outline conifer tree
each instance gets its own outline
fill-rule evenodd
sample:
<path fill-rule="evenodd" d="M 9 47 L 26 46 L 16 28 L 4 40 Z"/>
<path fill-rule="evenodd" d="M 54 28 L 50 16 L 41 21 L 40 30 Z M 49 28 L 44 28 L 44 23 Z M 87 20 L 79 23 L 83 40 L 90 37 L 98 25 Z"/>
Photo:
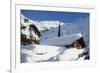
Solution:
<path fill-rule="evenodd" d="M 61 33 L 60 33 L 61 31 L 60 27 L 60 23 L 59 21 L 58 32 L 58 37 L 62 36 L 61 35 Z"/>

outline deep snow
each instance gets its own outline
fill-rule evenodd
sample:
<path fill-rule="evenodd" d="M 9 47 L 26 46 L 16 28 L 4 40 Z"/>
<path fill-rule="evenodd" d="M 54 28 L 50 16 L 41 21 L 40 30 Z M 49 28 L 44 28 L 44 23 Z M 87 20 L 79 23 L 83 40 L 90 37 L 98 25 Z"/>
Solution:
<path fill-rule="evenodd" d="M 59 21 L 36 21 L 28 19 L 29 21 L 30 22 L 24 23 L 24 18 L 26 18 L 26 17 L 22 15 L 21 20 L 21 25 L 26 25 L 24 26 L 31 24 L 35 24 L 37 26 L 41 33 L 40 42 L 42 44 L 38 45 L 34 44 L 28 45 L 21 45 L 21 62 L 23 63 L 27 63 L 42 62 L 59 61 L 69 61 L 84 60 L 85 55 L 79 58 L 79 55 L 83 53 L 84 51 L 86 51 L 84 52 L 89 51 L 90 47 L 89 49 L 89 19 L 87 18 L 78 18 L 80 19 L 75 22 L 71 23 L 65 23 Z M 86 46 L 84 49 L 68 48 L 61 46 L 61 45 L 70 44 L 70 43 L 83 36 L 84 40 L 85 40 Z M 61 28 L 61 37 L 59 42 L 58 40 L 58 28 L 59 22 L 60 22 Z M 66 42 L 67 40 L 67 44 Z M 60 43 L 60 46 L 59 44 Z"/>

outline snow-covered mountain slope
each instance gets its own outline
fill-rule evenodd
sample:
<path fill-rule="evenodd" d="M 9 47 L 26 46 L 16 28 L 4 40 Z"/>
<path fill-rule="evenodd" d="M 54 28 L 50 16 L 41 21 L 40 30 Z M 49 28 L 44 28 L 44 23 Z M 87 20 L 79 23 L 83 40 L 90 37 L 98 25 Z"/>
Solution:
<path fill-rule="evenodd" d="M 73 61 L 77 60 L 77 59 L 82 52 L 83 54 L 84 50 L 85 50 L 89 51 L 90 47 L 89 49 L 89 19 L 87 18 L 80 18 L 76 21 L 72 23 L 65 23 L 58 21 L 37 21 L 31 20 L 27 18 L 24 15 L 22 18 L 23 22 L 22 20 L 21 25 L 27 26 L 28 25 L 33 24 L 37 26 L 41 33 L 40 41 L 40 45 L 30 44 L 32 45 L 24 45 L 26 46 L 21 45 L 21 62 L 42 62 L 46 61 L 44 62 L 57 61 Z M 70 48 L 63 47 L 59 46 L 55 45 L 57 46 L 50 45 L 52 46 L 48 45 L 51 41 L 51 43 L 55 42 L 57 44 L 62 43 L 60 44 L 65 44 L 61 42 L 64 41 L 62 42 L 68 42 L 68 40 L 71 44 L 72 43 L 71 40 L 73 40 L 73 38 L 71 38 L 73 33 L 74 34 L 76 35 L 77 33 L 81 33 L 82 35 L 83 39 L 84 38 L 86 46 L 84 49 Z M 64 40 L 57 42 L 58 41 L 54 41 L 58 38 L 58 27 L 60 23 L 61 27 L 61 37 L 65 37 L 63 38 L 69 37 L 66 35 L 71 35 L 70 38 L 70 39 L 67 39 L 67 41 L 66 40 L 62 38 Z M 28 22 L 24 22 L 24 19 L 28 19 Z M 82 56 L 79 60 L 82 59 L 80 60 L 84 60 L 84 59 Z M 80 38 L 81 36 L 81 35 L 79 36 Z M 45 44 L 45 45 L 42 44 L 46 43 Z M 46 41 L 47 39 L 47 43 Z M 88 55 L 89 57 L 89 54 Z"/>
<path fill-rule="evenodd" d="M 37 26 L 38 28 L 39 26 L 40 31 L 52 29 L 50 28 L 57 28 L 59 24 L 59 21 L 40 21 Z M 65 24 L 61 22 L 60 24 L 62 25 Z"/>
<path fill-rule="evenodd" d="M 62 31 L 62 35 L 67 34 L 80 33 L 82 34 L 86 44 L 89 44 L 89 18 L 79 18 L 76 22 L 70 23 L 72 24 L 65 26 L 67 25 L 65 25 L 61 27 Z"/>
<path fill-rule="evenodd" d="M 49 45 L 60 46 L 64 46 L 69 45 L 76 41 L 76 40 L 81 38 L 82 36 L 82 34 L 80 33 L 75 34 L 65 35 L 64 36 L 52 38 L 46 40 L 40 43 L 42 44 Z"/>
<path fill-rule="evenodd" d="M 82 34 L 86 44 L 89 44 L 89 23 L 88 18 L 84 18 L 82 19 L 82 18 L 77 21 L 72 23 L 67 23 L 69 24 L 65 23 L 64 25 L 64 22 L 61 26 L 61 36 L 67 35 L 71 34 L 80 33 Z M 40 32 L 43 34 L 42 39 L 44 38 L 45 39 L 43 40 L 53 38 L 58 36 L 58 27 L 54 28 L 49 29 L 51 30 L 47 30 L 43 32 Z M 46 24 L 46 23 L 45 22 L 45 24 Z M 59 24 L 58 23 L 58 25 L 59 25 Z M 48 24 L 48 26 L 49 26 L 49 25 Z M 46 37 L 46 35 L 47 35 L 47 36 Z M 48 35 L 48 38 L 47 37 Z"/>
<path fill-rule="evenodd" d="M 36 25 L 39 30 L 41 31 L 48 30 L 52 28 L 57 28 L 59 24 L 59 21 L 35 21 L 27 18 L 23 15 L 21 13 L 21 25 L 27 26 L 28 25 L 32 24 Z M 62 25 L 66 23 L 60 22 L 60 25 Z"/>

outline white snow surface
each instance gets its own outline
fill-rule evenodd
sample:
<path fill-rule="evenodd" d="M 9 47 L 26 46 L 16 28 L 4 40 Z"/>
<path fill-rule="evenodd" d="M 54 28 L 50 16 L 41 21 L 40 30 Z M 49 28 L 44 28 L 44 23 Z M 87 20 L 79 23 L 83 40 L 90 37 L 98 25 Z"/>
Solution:
<path fill-rule="evenodd" d="M 42 42 L 42 44 L 51 45 L 60 46 L 64 46 L 72 44 L 74 42 L 82 37 L 82 34 L 80 33 L 75 34 L 66 35 L 59 37 L 51 38 Z"/>
<path fill-rule="evenodd" d="M 74 61 L 78 59 L 78 55 L 82 53 L 84 49 L 79 50 L 79 49 L 74 48 L 70 48 L 70 49 L 64 51 L 63 54 L 59 55 L 60 62 L 61 61 L 73 61 L 74 59 Z"/>
<path fill-rule="evenodd" d="M 43 62 L 58 61 L 74 61 L 79 57 L 77 56 L 83 52 L 83 49 L 77 50 L 79 49 L 74 48 L 70 48 L 70 49 L 63 47 L 50 46 L 44 45 L 34 45 L 34 48 L 31 48 L 31 50 L 29 50 L 26 48 L 22 48 L 21 51 L 23 54 L 27 54 L 26 61 L 28 63 L 39 62 Z"/>
<path fill-rule="evenodd" d="M 37 26 L 41 33 L 40 42 L 42 44 L 38 45 L 34 44 L 28 45 L 24 45 L 26 46 L 21 45 L 21 61 L 22 63 L 26 63 L 43 62 L 60 61 L 69 61 L 84 60 L 84 57 L 82 57 L 78 59 L 79 54 L 83 53 L 85 50 L 89 50 L 90 49 L 89 46 L 89 22 L 88 18 L 78 18 L 80 19 L 72 23 L 65 23 L 59 21 L 38 21 L 30 20 L 30 18 L 28 23 L 21 22 L 21 25 L 25 25 L 26 26 L 31 24 L 29 23 L 31 23 Z M 83 49 L 72 48 L 68 48 L 60 46 L 61 45 L 69 44 L 81 37 L 83 37 L 85 41 L 87 47 Z M 61 26 L 61 36 L 60 38 L 56 37 L 58 36 L 58 30 L 59 22 L 60 22 Z M 23 15 L 22 20 L 25 18 L 27 17 L 24 17 Z M 55 43 L 57 44 L 54 44 Z"/>

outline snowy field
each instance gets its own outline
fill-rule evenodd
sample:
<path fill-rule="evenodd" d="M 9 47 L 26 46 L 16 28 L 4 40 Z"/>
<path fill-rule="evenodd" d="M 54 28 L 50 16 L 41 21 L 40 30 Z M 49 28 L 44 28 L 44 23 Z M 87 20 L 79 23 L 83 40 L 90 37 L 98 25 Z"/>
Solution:
<path fill-rule="evenodd" d="M 21 63 L 26 63 L 43 62 L 47 62 L 64 61 L 76 61 L 85 60 L 86 57 L 89 57 L 89 48 L 90 50 L 89 45 L 89 22 L 88 18 L 78 18 L 80 19 L 75 22 L 71 23 L 64 23 L 59 21 L 42 21 L 39 22 L 31 20 L 30 19 L 31 23 L 37 24 L 36 25 L 40 31 L 41 32 L 40 43 L 39 45 L 35 44 L 25 45 L 21 45 Z M 78 49 L 73 47 L 71 48 L 64 47 L 65 44 L 68 44 L 66 45 L 73 43 L 73 41 L 78 40 L 76 39 L 80 38 L 83 37 L 85 41 L 86 47 L 84 48 Z M 59 38 L 57 37 L 58 35 L 58 26 L 59 22 L 60 22 L 61 26 L 61 36 L 63 37 Z M 23 18 L 25 18 L 24 15 Z"/>

